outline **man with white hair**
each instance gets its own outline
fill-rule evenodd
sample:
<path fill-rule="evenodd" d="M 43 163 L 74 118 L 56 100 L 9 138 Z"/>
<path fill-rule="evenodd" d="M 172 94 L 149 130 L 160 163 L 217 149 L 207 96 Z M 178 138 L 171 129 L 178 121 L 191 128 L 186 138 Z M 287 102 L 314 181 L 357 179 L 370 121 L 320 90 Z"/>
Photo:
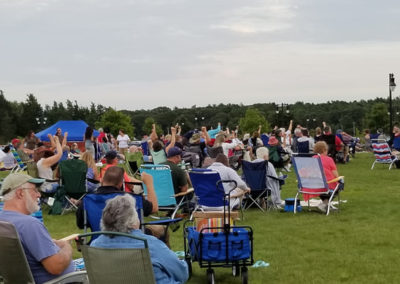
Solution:
<path fill-rule="evenodd" d="M 272 163 L 268 162 L 266 172 L 266 178 L 267 188 L 271 190 L 271 199 L 273 204 L 275 208 L 281 209 L 281 206 L 284 205 L 284 201 L 281 200 L 280 191 L 280 182 L 275 170 L 275 169 Z M 253 163 L 261 162 L 265 160 L 268 161 L 269 159 L 269 152 L 268 148 L 264 147 L 261 147 L 256 150 L 256 155 L 257 159 L 254 160 Z"/>
<path fill-rule="evenodd" d="M 21 240 L 29 266 L 36 283 L 42 283 L 48 281 L 57 277 L 74 271 L 74 266 L 72 262 L 72 248 L 69 242 L 60 240 L 52 240 L 45 226 L 37 219 L 29 215 L 39 210 L 38 201 L 40 194 L 38 186 L 44 182 L 44 179 L 35 179 L 28 175 L 17 173 L 12 173 L 7 176 L 2 185 L 1 190 L 1 194 L 3 195 L 4 203 L 3 211 L 0 212 L 0 220 L 11 223 L 15 226 Z"/>
<path fill-rule="evenodd" d="M 121 195 L 107 201 L 107 204 L 102 213 L 101 226 L 102 231 L 107 231 L 128 233 L 147 240 L 154 274 L 157 283 L 183 283 L 187 281 L 188 277 L 188 268 L 185 261 L 178 259 L 175 253 L 168 248 L 163 242 L 152 236 L 146 235 L 139 229 L 140 223 L 135 206 L 135 199 L 129 195 Z M 143 248 L 143 242 L 135 239 L 121 236 L 110 237 L 106 235 L 101 235 L 91 243 L 91 247 L 112 248 Z"/>

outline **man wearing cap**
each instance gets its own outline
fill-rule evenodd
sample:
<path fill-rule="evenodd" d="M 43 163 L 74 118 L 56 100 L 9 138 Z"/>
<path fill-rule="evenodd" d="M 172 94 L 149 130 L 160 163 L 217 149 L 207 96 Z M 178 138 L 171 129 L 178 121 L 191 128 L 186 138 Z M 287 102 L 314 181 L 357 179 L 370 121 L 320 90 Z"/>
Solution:
<path fill-rule="evenodd" d="M 186 192 L 188 189 L 187 176 L 185 171 L 181 169 L 178 165 L 181 161 L 182 150 L 178 147 L 174 147 L 170 148 L 167 154 L 167 161 L 161 164 L 167 165 L 170 167 L 174 189 L 175 194 L 181 193 L 182 192 Z M 180 196 L 176 198 L 177 202 L 179 202 L 181 198 L 184 198 Z"/>
<path fill-rule="evenodd" d="M 38 201 L 40 194 L 37 186 L 43 183 L 44 179 L 35 179 L 28 175 L 18 173 L 14 173 L 7 176 L 2 185 L 1 191 L 3 196 L 4 202 L 3 211 L 0 212 L 0 220 L 11 223 L 15 226 L 24 249 L 27 260 L 36 283 L 42 283 L 48 281 L 57 277 L 74 271 L 74 266 L 72 262 L 72 248 L 69 242 L 60 240 L 52 240 L 45 226 L 37 219 L 28 215 L 39 210 Z"/>

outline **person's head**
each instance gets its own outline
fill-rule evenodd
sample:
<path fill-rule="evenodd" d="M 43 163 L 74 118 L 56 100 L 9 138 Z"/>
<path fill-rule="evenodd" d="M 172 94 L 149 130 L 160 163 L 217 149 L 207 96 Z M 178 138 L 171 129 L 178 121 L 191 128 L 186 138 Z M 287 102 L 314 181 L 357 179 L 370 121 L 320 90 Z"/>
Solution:
<path fill-rule="evenodd" d="M 57 128 L 56 131 L 56 135 L 57 135 L 61 134 L 62 130 L 61 132 L 61 128 Z"/>
<path fill-rule="evenodd" d="M 258 138 L 260 136 L 258 131 L 254 131 L 252 137 L 253 138 Z"/>
<path fill-rule="evenodd" d="M 274 132 L 275 136 L 278 137 L 282 136 L 283 134 L 282 130 L 280 129 L 276 129 Z"/>
<path fill-rule="evenodd" d="M 101 222 L 101 228 L 103 231 L 107 231 L 127 233 L 131 232 L 134 229 L 138 229 L 140 225 L 140 221 L 136 209 L 136 203 L 135 198 L 128 194 L 117 196 L 107 201 L 105 208 L 103 210 Z"/>
<path fill-rule="evenodd" d="M 105 156 L 106 162 L 108 164 L 117 164 L 118 162 L 118 158 L 117 160 L 118 155 L 116 151 L 112 150 L 110 151 L 108 151 Z"/>
<path fill-rule="evenodd" d="M 9 145 L 8 145 L 4 147 L 3 152 L 7 154 L 8 153 L 9 153 L 11 149 Z"/>
<path fill-rule="evenodd" d="M 214 144 L 215 146 L 219 146 L 223 143 L 225 142 L 226 138 L 227 138 L 225 133 L 224 132 L 220 132 L 220 133 L 216 135 Z"/>
<path fill-rule="evenodd" d="M 218 153 L 220 154 L 217 154 L 215 161 L 216 162 L 222 163 L 224 165 L 228 167 L 229 167 L 229 163 L 228 158 L 222 153 Z"/>
<path fill-rule="evenodd" d="M 397 134 L 398 133 L 400 132 L 400 129 L 398 125 L 397 124 L 393 126 L 393 133 Z"/>
<path fill-rule="evenodd" d="M 315 129 L 315 133 L 318 137 L 319 136 L 322 134 L 322 129 L 320 127 L 316 127 Z"/>
<path fill-rule="evenodd" d="M 160 141 L 162 140 L 156 140 L 153 144 L 153 149 L 155 152 L 159 152 L 160 151 L 164 148 L 164 144 Z"/>
<path fill-rule="evenodd" d="M 73 143 L 71 146 L 71 150 L 74 150 L 78 148 L 78 144 L 77 143 Z"/>
<path fill-rule="evenodd" d="M 316 143 L 315 142 L 314 149 L 313 148 L 314 152 L 315 153 L 323 155 L 326 155 L 328 151 L 328 146 L 326 142 L 324 141 L 320 141 Z"/>
<path fill-rule="evenodd" d="M 124 129 L 120 129 L 119 132 L 119 133 L 121 136 L 125 135 Z"/>
<path fill-rule="evenodd" d="M 190 139 L 189 142 L 191 144 L 199 144 L 201 139 L 200 133 L 194 133 Z"/>
<path fill-rule="evenodd" d="M 304 136 L 308 137 L 309 135 L 308 129 L 304 128 L 300 131 L 302 132 L 302 136 Z"/>
<path fill-rule="evenodd" d="M 98 130 L 100 133 L 104 132 L 103 128 L 99 128 Z"/>
<path fill-rule="evenodd" d="M 95 160 L 94 160 L 92 152 L 88 151 L 86 151 L 82 154 L 81 159 L 82 160 L 86 163 L 88 167 L 95 167 Z"/>
<path fill-rule="evenodd" d="M 323 129 L 324 134 L 328 134 L 327 135 L 331 134 L 331 127 L 327 126 L 326 125 Z"/>
<path fill-rule="evenodd" d="M 21 143 L 20 139 L 16 138 L 14 138 L 13 140 L 12 138 L 11 144 L 12 144 L 14 148 L 16 148 L 16 144 L 19 143 Z"/>
<path fill-rule="evenodd" d="M 9 204 L 15 209 L 19 212 L 23 214 L 29 215 L 39 210 L 38 201 L 40 197 L 40 193 L 37 187 L 45 181 L 44 179 L 37 179 L 25 174 L 17 173 L 12 173 L 7 176 L 3 182 L 0 193 L 2 194 L 5 202 L 5 206 Z"/>
<path fill-rule="evenodd" d="M 120 167 L 116 166 L 112 166 L 107 169 L 102 180 L 102 185 L 105 186 L 111 186 L 115 187 L 119 189 L 122 188 L 124 176 L 124 169 Z"/>
<path fill-rule="evenodd" d="M 182 150 L 178 147 L 174 146 L 168 150 L 167 157 L 168 160 L 176 164 L 177 164 L 182 161 L 181 160 Z"/>
<path fill-rule="evenodd" d="M 30 138 L 34 137 L 34 131 L 33 130 L 29 130 L 27 134 L 27 137 Z"/>
<path fill-rule="evenodd" d="M 264 147 L 258 147 L 256 151 L 256 155 L 257 159 L 269 160 L 269 152 L 268 148 Z"/>
<path fill-rule="evenodd" d="M 89 126 L 88 126 L 85 131 L 85 139 L 91 139 L 91 138 L 93 134 L 93 128 Z"/>
<path fill-rule="evenodd" d="M 42 151 L 41 157 L 44 158 L 48 158 L 54 156 L 54 152 L 50 149 L 49 148 L 46 148 L 42 149 L 43 153 Z"/>
<path fill-rule="evenodd" d="M 369 129 L 365 129 L 364 132 L 366 134 L 370 134 L 370 130 Z"/>
<path fill-rule="evenodd" d="M 296 137 L 301 137 L 302 136 L 302 132 L 301 128 L 297 127 L 296 129 L 295 127 L 294 133 Z"/>
<path fill-rule="evenodd" d="M 102 142 L 105 143 L 109 142 L 108 141 L 107 136 L 103 136 L 102 138 Z"/>

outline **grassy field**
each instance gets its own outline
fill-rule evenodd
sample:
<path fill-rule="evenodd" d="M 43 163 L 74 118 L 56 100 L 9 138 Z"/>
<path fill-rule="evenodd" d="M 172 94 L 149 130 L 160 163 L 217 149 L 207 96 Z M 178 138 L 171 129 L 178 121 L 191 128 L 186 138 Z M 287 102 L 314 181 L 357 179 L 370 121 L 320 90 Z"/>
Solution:
<path fill-rule="evenodd" d="M 400 277 L 399 265 L 400 249 L 399 209 L 397 203 L 400 199 L 400 187 L 399 170 L 395 169 L 389 171 L 387 166 L 377 164 L 374 170 L 370 170 L 373 159 L 372 154 L 360 153 L 348 164 L 339 166 L 339 173 L 345 176 L 346 187 L 341 197 L 348 202 L 342 204 L 340 213 L 332 213 L 328 216 L 315 212 L 304 211 L 295 215 L 291 213 L 272 211 L 265 213 L 255 209 L 251 209 L 245 213 L 245 220 L 237 223 L 253 226 L 254 234 L 254 259 L 269 262 L 269 267 L 249 269 L 249 283 L 335 283 L 339 282 L 356 283 L 396 283 Z M 58 238 L 80 231 L 76 228 L 74 213 L 63 216 L 50 216 L 44 213 L 45 224 L 54 238 Z M 229 268 L 216 269 L 216 283 L 241 283 L 240 278 L 234 278 Z M 296 180 L 292 171 L 282 192 L 282 198 L 294 197 L 296 192 Z M 188 283 L 206 283 L 206 269 L 200 269 L 197 263 L 193 263 L 193 275 Z M 171 234 L 171 246 L 174 251 L 183 251 L 182 229 Z M 81 256 L 76 252 L 75 257 Z"/>

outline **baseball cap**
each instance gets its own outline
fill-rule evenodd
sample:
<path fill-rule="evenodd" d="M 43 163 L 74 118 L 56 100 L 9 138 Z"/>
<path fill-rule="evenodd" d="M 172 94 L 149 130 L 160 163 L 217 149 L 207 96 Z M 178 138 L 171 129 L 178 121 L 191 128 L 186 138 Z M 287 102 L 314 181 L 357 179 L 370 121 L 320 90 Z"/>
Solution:
<path fill-rule="evenodd" d="M 118 155 L 116 151 L 112 150 L 110 151 L 108 151 L 105 156 L 105 159 L 110 160 L 117 158 Z"/>
<path fill-rule="evenodd" d="M 28 175 L 19 173 L 11 173 L 4 179 L 0 192 L 3 196 L 12 190 L 17 188 L 22 185 L 28 182 L 30 183 L 39 185 L 45 182 L 45 179 L 35 178 L 32 177 Z"/>
<path fill-rule="evenodd" d="M 21 139 L 15 138 L 14 139 L 13 138 L 11 142 L 14 147 L 16 144 L 22 142 L 19 140 Z"/>
<path fill-rule="evenodd" d="M 182 155 L 182 150 L 178 147 L 173 147 L 171 148 L 170 148 L 167 154 L 167 158 L 169 158 L 175 156 Z"/>

